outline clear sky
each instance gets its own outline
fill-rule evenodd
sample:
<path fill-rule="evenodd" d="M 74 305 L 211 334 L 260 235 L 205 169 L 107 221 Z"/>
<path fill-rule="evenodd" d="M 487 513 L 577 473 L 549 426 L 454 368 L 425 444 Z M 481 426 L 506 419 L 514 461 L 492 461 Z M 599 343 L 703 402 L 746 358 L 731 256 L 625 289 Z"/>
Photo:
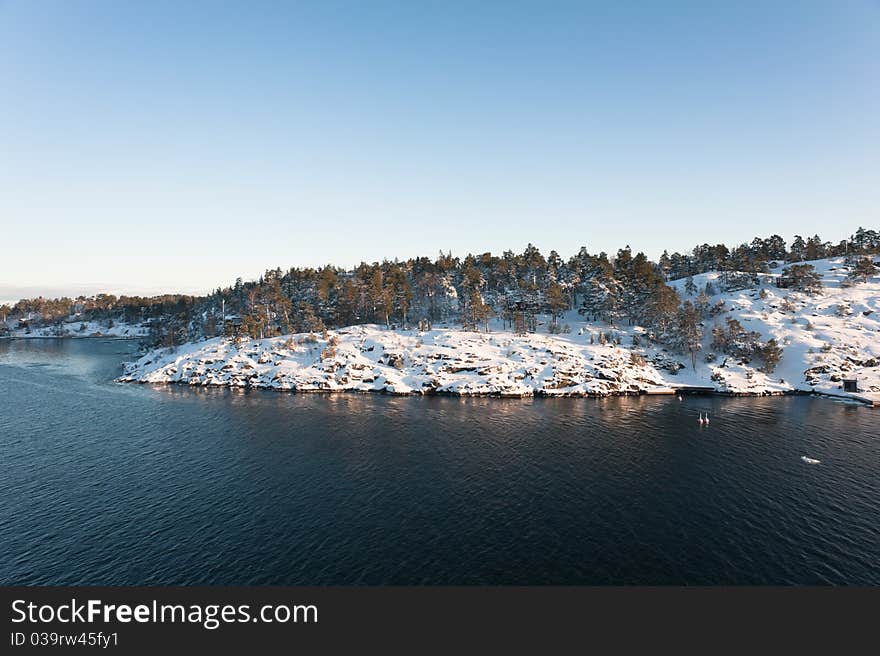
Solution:
<path fill-rule="evenodd" d="M 594 252 L 630 245 L 653 256 L 707 242 L 739 243 L 757 235 L 818 234 L 837 241 L 859 226 L 880 227 L 880 4 L 877 0 L 534 2 L 367 2 L 205 2 L 183 1 L 0 0 L 0 298 L 15 298 L 19 291 L 202 291 L 277 266 L 341 264 L 438 253 L 522 250 L 528 242 L 568 257 L 582 244 Z"/>

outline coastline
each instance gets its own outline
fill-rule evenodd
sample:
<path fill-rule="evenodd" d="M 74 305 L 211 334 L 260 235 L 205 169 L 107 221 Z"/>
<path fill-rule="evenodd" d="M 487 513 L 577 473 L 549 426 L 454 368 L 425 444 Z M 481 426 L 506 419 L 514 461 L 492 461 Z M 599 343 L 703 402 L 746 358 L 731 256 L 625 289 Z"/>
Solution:
<path fill-rule="evenodd" d="M 564 393 L 552 394 L 542 391 L 522 395 L 488 392 L 484 393 L 476 392 L 470 393 L 445 390 L 441 391 L 407 392 L 396 392 L 383 389 L 362 390 L 354 389 L 307 389 L 285 388 L 257 385 L 199 385 L 185 381 L 167 382 L 133 381 L 120 377 L 113 381 L 122 384 L 131 384 L 164 386 L 168 385 L 192 387 L 207 387 L 231 389 L 242 391 L 257 390 L 284 393 L 320 395 L 351 394 L 376 394 L 407 397 L 424 396 L 442 396 L 464 398 L 490 398 L 502 400 L 537 398 L 548 399 L 560 398 L 575 399 L 600 399 L 614 397 L 675 396 L 679 393 L 682 397 L 699 396 L 713 396 L 734 398 L 781 397 L 802 396 L 815 397 L 857 406 L 880 407 L 880 403 L 860 395 L 843 394 L 795 389 L 783 391 L 745 392 L 735 392 L 719 390 L 693 391 L 683 388 L 675 388 L 675 392 L 660 394 L 652 391 L 595 393 Z"/>
<path fill-rule="evenodd" d="M 810 386 L 803 373 L 798 381 L 776 377 L 740 363 L 699 362 L 693 369 L 660 347 L 639 348 L 584 343 L 582 337 L 535 334 L 517 335 L 508 332 L 476 333 L 447 329 L 427 331 L 392 331 L 371 324 L 330 331 L 321 336 L 302 334 L 260 339 L 236 340 L 221 338 L 150 351 L 134 362 L 126 363 L 117 383 L 167 384 L 314 393 L 366 392 L 396 395 L 438 395 L 507 398 L 601 398 L 611 396 L 665 395 L 774 396 L 814 394 L 869 405 L 871 399 L 843 392 L 829 374 L 820 374 L 819 385 Z M 789 363 L 789 368 L 809 369 L 809 363 Z M 719 370 L 724 371 L 724 385 L 717 384 Z"/>
<path fill-rule="evenodd" d="M 692 391 L 685 388 L 675 388 L 675 392 L 662 394 L 650 391 L 594 393 L 559 393 L 553 394 L 541 391 L 530 394 L 506 394 L 502 392 L 464 392 L 443 390 L 398 392 L 381 389 L 360 390 L 356 389 L 310 389 L 282 388 L 259 385 L 247 385 L 241 386 L 224 384 L 202 385 L 185 381 L 167 382 L 135 381 L 119 377 L 113 381 L 122 384 L 131 384 L 164 386 L 168 385 L 207 388 L 205 387 L 232 389 L 242 391 L 256 390 L 283 393 L 321 395 L 352 394 L 375 394 L 406 397 L 425 396 L 442 396 L 464 398 L 487 398 L 512 400 L 533 398 L 552 399 L 556 398 L 579 399 L 600 399 L 614 397 L 675 396 L 679 393 L 682 397 L 699 396 L 713 396 L 733 398 L 780 397 L 803 396 L 815 397 L 857 406 L 880 407 L 880 402 L 867 398 L 862 395 L 843 394 L 797 389 L 782 391 L 744 392 L 736 392 L 720 390 Z"/>

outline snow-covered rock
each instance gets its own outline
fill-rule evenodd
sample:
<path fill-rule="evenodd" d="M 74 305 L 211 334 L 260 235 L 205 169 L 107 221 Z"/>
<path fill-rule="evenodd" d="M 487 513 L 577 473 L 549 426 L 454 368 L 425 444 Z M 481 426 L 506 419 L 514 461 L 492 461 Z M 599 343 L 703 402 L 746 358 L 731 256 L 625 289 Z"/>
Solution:
<path fill-rule="evenodd" d="M 559 396 L 578 396 L 634 393 L 666 385 L 654 366 L 631 364 L 629 348 L 583 344 L 571 339 L 541 335 L 516 336 L 506 332 L 488 334 L 445 329 L 424 332 L 387 330 L 371 324 L 328 332 L 326 338 L 303 334 L 259 340 L 236 341 L 218 338 L 173 349 L 158 349 L 127 365 L 120 381 L 262 388 L 303 391 L 379 391 L 397 394 L 445 393 L 463 395 L 530 396 L 536 394 Z"/>

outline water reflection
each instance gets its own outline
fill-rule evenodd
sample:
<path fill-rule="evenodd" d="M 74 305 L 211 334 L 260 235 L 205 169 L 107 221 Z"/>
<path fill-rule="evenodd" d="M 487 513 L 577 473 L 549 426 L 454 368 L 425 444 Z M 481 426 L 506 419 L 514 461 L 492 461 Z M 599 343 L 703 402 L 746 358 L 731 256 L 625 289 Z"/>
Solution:
<path fill-rule="evenodd" d="M 132 343 L 42 340 L 0 342 L 0 444 L 7 467 L 0 471 L 0 526 L 5 540 L 0 555 L 0 583 L 687 583 L 879 583 L 875 557 L 880 523 L 880 449 L 875 411 L 806 398 L 632 397 L 602 399 L 511 399 L 385 396 L 113 384 L 120 361 L 137 349 Z M 711 427 L 699 427 L 697 415 L 709 412 Z M 800 455 L 821 459 L 820 466 L 804 466 Z"/>

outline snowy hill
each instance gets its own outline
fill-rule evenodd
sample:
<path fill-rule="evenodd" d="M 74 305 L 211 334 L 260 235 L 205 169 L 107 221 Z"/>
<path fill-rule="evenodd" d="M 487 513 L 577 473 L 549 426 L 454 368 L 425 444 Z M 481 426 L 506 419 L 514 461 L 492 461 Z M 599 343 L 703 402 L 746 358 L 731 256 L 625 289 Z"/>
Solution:
<path fill-rule="evenodd" d="M 760 393 L 764 390 L 793 390 L 841 393 L 841 377 L 857 377 L 860 387 L 868 391 L 880 391 L 880 281 L 876 275 L 866 281 L 847 285 L 848 270 L 842 257 L 809 262 L 822 279 L 822 291 L 814 295 L 778 288 L 775 283 L 778 274 L 758 274 L 761 283 L 753 288 L 729 293 L 717 293 L 709 298 L 712 305 L 722 301 L 726 311 L 715 318 L 703 321 L 708 327 L 725 322 L 728 317 L 737 319 L 746 329 L 759 333 L 764 340 L 774 338 L 783 349 L 782 359 L 772 374 L 765 374 L 750 366 L 737 365 L 729 359 L 726 367 L 706 362 L 687 378 L 727 391 Z M 707 282 L 718 289 L 719 273 L 713 272 L 693 277 L 697 289 L 704 289 Z M 684 299 L 692 300 L 684 293 L 685 280 L 670 283 Z M 711 336 L 706 334 L 703 341 L 703 353 L 712 353 Z"/>
<path fill-rule="evenodd" d="M 418 331 L 391 330 L 374 325 L 354 326 L 317 335 L 306 334 L 240 341 L 218 338 L 173 349 L 156 349 L 125 368 L 121 381 L 247 387 L 304 391 L 380 391 L 403 394 L 440 393 L 461 394 L 583 396 L 636 393 L 660 393 L 669 388 L 698 386 L 735 394 L 773 394 L 801 391 L 843 395 L 841 378 L 857 377 L 861 390 L 880 393 L 880 285 L 877 276 L 848 287 L 847 271 L 842 258 L 811 262 L 822 279 L 823 289 L 814 295 L 776 287 L 777 274 L 758 274 L 758 284 L 739 291 L 721 292 L 721 274 L 712 272 L 693 277 L 693 287 L 683 279 L 670 283 L 685 300 L 692 300 L 709 285 L 710 293 L 699 300 L 704 304 L 702 349 L 691 358 L 659 346 L 646 346 L 643 327 L 614 327 L 584 320 L 572 311 L 561 320 L 572 332 L 555 335 L 540 333 L 518 335 L 496 328 L 490 333 L 468 332 L 453 328 Z M 775 339 L 782 348 L 782 357 L 772 374 L 756 359 L 716 352 L 711 328 L 725 325 L 733 318 L 757 340 Z"/>

